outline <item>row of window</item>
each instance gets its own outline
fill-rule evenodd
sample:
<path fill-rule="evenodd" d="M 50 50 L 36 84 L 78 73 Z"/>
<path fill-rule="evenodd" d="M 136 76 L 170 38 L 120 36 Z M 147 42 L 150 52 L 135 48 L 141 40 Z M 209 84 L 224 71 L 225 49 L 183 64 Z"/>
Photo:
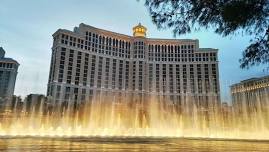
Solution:
<path fill-rule="evenodd" d="M 131 43 L 123 40 L 119 40 L 115 38 L 107 37 L 90 32 L 86 32 L 85 41 L 65 34 L 61 34 L 61 43 L 71 46 L 76 47 L 97 53 L 112 56 L 124 58 L 131 58 Z M 194 53 L 194 45 L 148 45 L 148 57 L 149 61 L 178 62 L 183 62 L 206 61 L 217 61 L 217 53 Z M 139 58 L 144 59 L 146 56 L 146 44 L 142 41 L 137 41 L 133 43 L 134 54 L 133 52 L 133 58 Z"/>
<path fill-rule="evenodd" d="M 6 68 L 11 69 L 16 68 L 16 65 L 14 63 L 10 63 L 0 62 L 0 68 Z"/>
<path fill-rule="evenodd" d="M 146 80 L 145 76 L 148 70 L 149 88 L 150 92 L 154 90 L 158 92 L 162 91 L 177 92 L 193 92 L 197 91 L 201 94 L 204 89 L 207 93 L 213 91 L 218 92 L 217 79 L 217 69 L 215 64 L 211 64 L 211 71 L 209 68 L 209 64 L 204 64 L 204 72 L 202 75 L 202 68 L 200 64 L 196 66 L 191 64 L 189 65 L 158 64 L 146 63 L 142 61 L 138 61 L 132 62 L 102 57 L 94 55 L 90 55 L 87 53 L 77 52 L 77 55 L 74 55 L 74 50 L 67 50 L 66 48 L 62 48 L 60 52 L 60 57 L 58 77 L 58 82 L 62 83 L 63 82 L 70 84 L 87 86 L 101 88 L 124 89 L 128 89 L 129 87 L 130 71 L 132 74 L 132 90 L 145 90 L 145 84 Z M 156 78 L 156 83 L 154 89 L 154 78 Z M 198 90 L 194 87 L 198 84 Z M 206 86 L 203 89 L 202 84 Z M 197 74 L 197 82 L 195 79 Z M 183 88 L 179 88 L 182 84 Z M 174 83 L 177 86 L 174 88 Z"/>
<path fill-rule="evenodd" d="M 67 102 L 71 101 L 78 102 L 82 102 L 87 101 L 92 99 L 94 90 L 90 89 L 81 88 L 75 87 L 64 86 L 58 85 L 53 86 L 55 87 L 51 87 L 56 90 L 56 101 L 61 102 L 65 101 Z M 165 94 L 167 95 L 157 95 L 156 98 L 158 100 L 167 100 L 171 101 L 180 102 L 182 98 L 182 96 L 184 101 L 184 96 L 178 95 L 169 95 Z M 208 96 L 206 96 L 199 94 L 195 94 L 194 92 L 193 96 L 197 104 L 201 104 L 206 105 L 209 100 Z M 109 95 L 111 92 L 107 90 L 103 90 L 102 93 L 102 95 Z M 119 100 L 122 96 L 124 99 L 125 94 L 119 92 L 118 96 L 116 97 L 119 97 Z M 141 93 L 139 93 L 137 97 L 136 101 L 137 99 L 142 100 L 142 98 L 140 98 L 144 95 Z M 100 94 L 101 92 L 99 89 L 98 91 L 97 89 L 96 94 Z M 88 94 L 86 93 L 87 91 L 88 89 Z M 160 97 L 162 98 L 157 98 Z"/>
<path fill-rule="evenodd" d="M 90 51 L 93 52 L 109 55 L 114 56 L 125 58 L 130 58 L 130 46 L 131 48 L 130 42 L 129 42 L 122 40 L 114 39 L 116 38 L 107 37 L 93 33 L 89 32 L 86 32 L 86 35 L 85 40 L 86 38 L 85 45 L 85 49 Z"/>

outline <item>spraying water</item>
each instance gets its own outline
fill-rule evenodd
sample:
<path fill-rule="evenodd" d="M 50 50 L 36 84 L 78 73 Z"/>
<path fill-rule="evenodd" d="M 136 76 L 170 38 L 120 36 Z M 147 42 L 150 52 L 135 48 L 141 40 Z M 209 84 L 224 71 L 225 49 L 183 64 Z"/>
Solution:
<path fill-rule="evenodd" d="M 95 96 L 92 100 L 85 102 L 79 104 L 71 101 L 52 107 L 46 100 L 34 101 L 30 104 L 26 102 L 18 109 L 18 102 L 8 103 L 1 116 L 0 133 L 1 136 L 48 136 L 52 137 L 56 136 L 69 137 L 84 136 L 89 137 L 96 136 L 100 136 L 153 137 L 183 137 L 206 138 L 244 139 L 252 139 L 269 140 L 269 100 L 268 96 L 261 98 L 258 93 L 252 93 L 252 105 L 244 101 L 244 97 L 240 98 L 242 106 L 223 107 L 215 101 L 208 101 L 207 104 L 201 104 L 193 98 L 187 97 L 180 103 L 171 101 L 163 97 L 158 96 L 142 97 L 141 99 L 133 96 L 125 96 L 121 95 L 121 97 L 101 94 Z"/>

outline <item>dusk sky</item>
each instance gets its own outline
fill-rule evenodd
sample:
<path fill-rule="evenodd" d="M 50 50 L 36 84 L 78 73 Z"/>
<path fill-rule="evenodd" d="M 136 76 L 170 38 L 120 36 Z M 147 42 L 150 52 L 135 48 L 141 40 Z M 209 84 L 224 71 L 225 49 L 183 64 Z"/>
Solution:
<path fill-rule="evenodd" d="M 147 36 L 153 38 L 174 38 L 171 29 L 158 30 L 152 22 L 148 12 L 143 3 L 143 0 L 138 1 L 134 0 L 1 0 L 0 9 L 0 45 L 6 50 L 6 56 L 15 59 L 20 63 L 15 90 L 15 94 L 23 96 L 32 93 L 46 94 L 47 85 L 51 53 L 52 41 L 52 34 L 59 28 L 71 30 L 80 23 L 84 23 L 95 27 L 128 35 L 132 35 L 132 27 L 136 25 L 140 22 L 148 28 Z M 227 101 L 229 98 L 229 86 L 244 79 L 261 76 L 269 73 L 263 72 L 264 66 L 254 67 L 249 70 L 243 70 L 239 68 L 239 60 L 243 51 L 249 43 L 250 37 L 239 34 L 235 36 L 223 37 L 216 34 L 211 30 L 202 30 L 202 31 L 176 37 L 178 39 L 199 39 L 200 47 L 211 48 L 215 48 L 219 49 L 219 64 L 221 91 L 222 100 Z"/>

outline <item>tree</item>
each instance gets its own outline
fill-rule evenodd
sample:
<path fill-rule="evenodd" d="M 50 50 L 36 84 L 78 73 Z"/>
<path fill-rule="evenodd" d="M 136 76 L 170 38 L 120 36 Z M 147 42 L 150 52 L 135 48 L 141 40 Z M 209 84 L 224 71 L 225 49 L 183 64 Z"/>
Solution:
<path fill-rule="evenodd" d="M 145 0 L 145 5 L 148 9 L 153 21 L 157 26 L 159 28 L 163 29 L 168 28 L 172 28 L 175 36 L 178 35 L 189 33 L 193 30 L 199 30 L 202 28 L 212 28 L 218 34 L 225 36 L 237 34 L 242 31 L 245 34 L 253 36 L 251 43 L 243 52 L 243 57 L 239 60 L 241 68 L 248 68 L 255 65 L 264 64 L 269 63 L 269 0 Z"/>

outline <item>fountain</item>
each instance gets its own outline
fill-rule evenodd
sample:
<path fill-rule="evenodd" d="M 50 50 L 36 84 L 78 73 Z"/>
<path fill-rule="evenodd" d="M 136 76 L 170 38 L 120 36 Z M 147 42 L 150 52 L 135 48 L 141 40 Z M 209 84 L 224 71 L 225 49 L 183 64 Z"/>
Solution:
<path fill-rule="evenodd" d="M 269 96 L 261 96 L 256 92 L 251 95 L 253 102 L 251 103 L 244 102 L 244 97 L 240 98 L 242 106 L 223 107 L 216 101 L 212 100 L 207 102 L 207 106 L 201 106 L 194 98 L 186 97 L 184 101 L 178 102 L 174 102 L 161 96 L 153 96 L 140 98 L 126 95 L 116 96 L 101 94 L 97 95 L 91 100 L 86 102 L 78 103 L 70 101 L 67 103 L 62 103 L 56 106 L 52 106 L 48 104 L 48 100 L 33 101 L 20 104 L 16 101 L 8 101 L 0 117 L 0 136 L 17 137 L 23 136 L 52 137 L 154 137 L 158 138 L 161 137 L 204 138 L 239 139 L 269 140 Z"/>

